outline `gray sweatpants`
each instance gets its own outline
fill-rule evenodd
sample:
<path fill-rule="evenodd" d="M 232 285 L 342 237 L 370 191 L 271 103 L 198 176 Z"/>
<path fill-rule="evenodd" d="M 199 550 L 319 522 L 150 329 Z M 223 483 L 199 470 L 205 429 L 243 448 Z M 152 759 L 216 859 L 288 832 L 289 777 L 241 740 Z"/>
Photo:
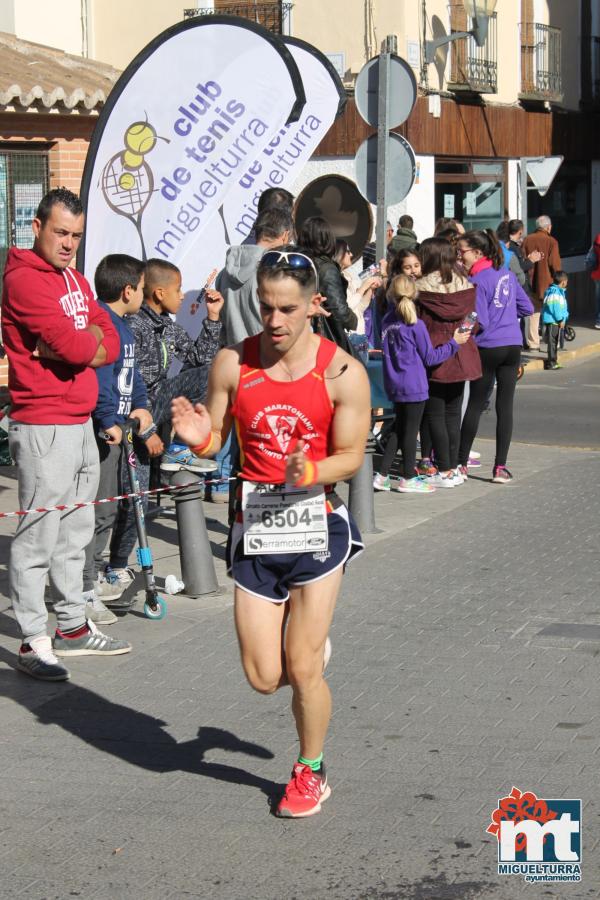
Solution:
<path fill-rule="evenodd" d="M 84 593 L 93 590 L 95 580 L 99 572 L 104 569 L 103 553 L 111 536 L 118 509 L 117 502 L 94 506 L 95 520 L 94 534 L 86 549 L 85 562 L 83 573 L 83 587 Z M 119 472 L 122 453 L 122 445 L 110 445 L 105 441 L 97 442 L 100 464 L 100 472 L 98 490 L 96 499 L 106 498 L 121 493 Z"/>
<path fill-rule="evenodd" d="M 129 499 L 119 503 L 110 545 L 110 566 L 117 569 L 126 568 L 129 563 L 129 558 L 138 541 L 137 528 L 133 504 L 133 500 Z M 145 491 L 149 488 L 151 465 L 150 458 L 143 442 L 134 437 L 134 449 L 137 461 L 136 470 L 140 491 Z M 122 453 L 120 464 L 120 481 L 123 493 L 128 493 L 133 491 L 129 475 L 126 453 Z M 142 502 L 145 517 L 148 507 L 148 495 L 143 495 Z"/>
<path fill-rule="evenodd" d="M 85 602 L 82 595 L 82 584 L 85 549 L 92 537 L 94 528 L 94 508 L 90 506 L 78 510 L 56 511 L 25 516 L 19 520 L 11 548 L 9 568 L 10 597 L 25 642 L 45 634 L 48 617 L 44 600 L 46 576 L 49 575 L 55 611 L 60 629 L 73 629 L 85 623 Z M 10 451 L 18 469 L 19 503 L 21 509 L 46 507 L 96 499 L 99 474 L 98 453 L 91 420 L 81 425 L 32 425 L 11 421 L 9 428 Z"/>

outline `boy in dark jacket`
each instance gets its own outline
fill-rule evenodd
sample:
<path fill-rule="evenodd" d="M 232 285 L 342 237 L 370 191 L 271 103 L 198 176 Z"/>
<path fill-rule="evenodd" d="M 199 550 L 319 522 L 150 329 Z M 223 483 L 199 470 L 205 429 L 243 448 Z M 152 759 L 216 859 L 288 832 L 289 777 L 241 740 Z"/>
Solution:
<path fill-rule="evenodd" d="M 194 383 L 194 399 L 199 399 L 205 395 L 209 368 L 220 347 L 221 329 L 220 312 L 223 306 L 223 298 L 219 292 L 205 288 L 203 292 L 207 308 L 207 314 L 198 337 L 194 341 L 183 327 L 174 320 L 183 300 L 180 271 L 174 264 L 157 259 L 147 261 L 145 273 L 144 302 L 137 317 L 131 322 L 136 341 L 136 358 L 148 392 L 149 400 L 159 424 L 164 424 L 163 414 L 157 409 L 166 408 L 170 423 L 170 403 L 161 402 L 161 394 L 168 386 L 168 381 L 180 372 L 195 370 L 196 377 L 190 372 L 186 383 Z M 174 444 L 169 447 L 163 460 L 163 467 L 200 464 L 199 460 L 184 445 Z M 207 283 L 211 283 L 215 273 L 211 273 Z"/>
<path fill-rule="evenodd" d="M 388 245 L 388 252 L 395 254 L 404 249 L 413 250 L 418 248 L 418 239 L 416 234 L 413 229 L 414 221 L 412 217 L 408 215 L 402 215 L 399 220 L 397 232 Z"/>
<path fill-rule="evenodd" d="M 223 299 L 218 291 L 204 290 L 207 307 L 207 315 L 198 336 L 194 341 L 182 326 L 172 318 L 179 312 L 183 299 L 181 272 L 174 264 L 158 259 L 150 259 L 146 264 L 145 273 L 144 302 L 137 316 L 129 323 L 136 340 L 136 361 L 147 390 L 150 404 L 154 408 L 161 388 L 170 376 L 169 372 L 175 358 L 181 365 L 181 370 L 209 367 L 221 346 L 221 329 L 220 312 L 223 305 Z"/>
<path fill-rule="evenodd" d="M 181 287 L 181 273 L 175 265 L 159 259 L 150 259 L 144 267 L 143 302 L 137 313 L 127 321 L 135 340 L 135 362 L 147 394 L 148 404 L 154 415 L 155 424 L 159 429 L 167 424 L 160 414 L 160 392 L 167 384 L 174 362 L 186 370 L 192 368 L 198 371 L 198 381 L 206 383 L 208 366 L 218 351 L 221 326 L 219 321 L 213 321 L 213 314 L 204 322 L 199 337 L 194 342 L 182 327 L 171 318 L 179 311 L 183 298 Z M 110 547 L 110 568 L 117 576 L 124 590 L 131 582 L 131 571 L 128 567 L 128 560 L 137 540 L 137 531 L 132 502 L 125 500 L 120 503 Z M 142 491 L 148 490 L 150 482 L 151 457 L 162 455 L 164 448 L 161 440 L 159 452 L 152 452 L 139 441 L 135 441 L 138 480 Z M 126 459 L 121 461 L 122 477 L 126 481 Z M 144 513 L 147 509 L 147 496 L 142 496 Z M 222 300 L 216 312 L 217 320 Z M 207 296 L 207 305 L 210 311 L 210 301 Z M 204 469 L 209 464 L 203 462 Z"/>
<path fill-rule="evenodd" d="M 120 462 L 123 454 L 121 425 L 130 417 L 140 419 L 140 437 L 150 454 L 161 454 L 162 445 L 147 407 L 147 395 L 144 383 L 135 364 L 135 338 L 127 323 L 126 316 L 136 314 L 142 304 L 144 281 L 144 263 L 126 255 L 114 254 L 106 257 L 99 263 L 95 275 L 96 292 L 102 307 L 106 310 L 119 336 L 120 346 L 119 357 L 112 363 L 97 371 L 99 392 L 96 407 L 92 415 L 100 459 L 100 477 L 97 499 L 108 497 L 129 490 L 128 480 L 120 476 Z M 116 621 L 114 614 L 104 606 L 103 602 L 117 599 L 133 580 L 133 574 L 128 569 L 122 574 L 109 566 L 104 571 L 102 554 L 114 525 L 118 509 L 114 503 L 95 506 L 95 529 L 93 538 L 87 548 L 83 580 L 84 595 L 89 618 L 98 624 L 108 625 Z"/>

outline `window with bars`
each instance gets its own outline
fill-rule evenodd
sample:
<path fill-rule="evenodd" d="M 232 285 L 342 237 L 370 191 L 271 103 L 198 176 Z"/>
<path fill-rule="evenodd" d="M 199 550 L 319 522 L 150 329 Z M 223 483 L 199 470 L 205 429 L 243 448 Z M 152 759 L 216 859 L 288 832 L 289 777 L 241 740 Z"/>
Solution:
<path fill-rule="evenodd" d="M 8 250 L 12 246 L 23 248 L 31 248 L 33 240 L 31 226 L 38 204 L 49 188 L 49 170 L 47 149 L 33 151 L 0 144 L 0 270 L 3 271 Z"/>
<path fill-rule="evenodd" d="M 560 102 L 563 96 L 562 89 L 562 59 L 561 40 L 562 34 L 560 29 L 534 22 L 529 21 L 520 23 L 521 47 L 521 84 L 520 99 L 525 99 Z"/>
<path fill-rule="evenodd" d="M 493 13 L 489 21 L 487 38 L 483 47 L 478 47 L 473 37 L 457 40 L 452 44 L 451 55 L 451 67 L 448 87 L 452 92 L 481 93 L 497 93 L 498 74 L 497 53 L 497 14 Z M 449 9 L 451 33 L 472 31 L 473 24 L 461 0 L 451 0 Z"/>

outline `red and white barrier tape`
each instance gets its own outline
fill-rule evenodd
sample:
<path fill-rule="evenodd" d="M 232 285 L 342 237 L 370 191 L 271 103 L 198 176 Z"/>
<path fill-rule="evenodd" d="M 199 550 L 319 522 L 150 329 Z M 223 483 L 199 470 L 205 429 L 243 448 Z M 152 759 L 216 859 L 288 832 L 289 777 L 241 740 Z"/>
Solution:
<path fill-rule="evenodd" d="M 67 511 L 114 502 L 139 496 L 149 495 L 153 495 L 164 492 L 171 492 L 194 486 L 204 485 L 221 484 L 237 480 L 234 478 L 225 478 L 209 480 L 202 482 L 191 482 L 183 485 L 171 486 L 166 486 L 137 492 L 133 492 L 92 501 L 81 502 L 67 505 L 61 505 L 45 508 L 44 507 L 8 512 L 0 512 L 0 518 L 22 517 L 30 514 L 43 513 L 54 511 Z"/>

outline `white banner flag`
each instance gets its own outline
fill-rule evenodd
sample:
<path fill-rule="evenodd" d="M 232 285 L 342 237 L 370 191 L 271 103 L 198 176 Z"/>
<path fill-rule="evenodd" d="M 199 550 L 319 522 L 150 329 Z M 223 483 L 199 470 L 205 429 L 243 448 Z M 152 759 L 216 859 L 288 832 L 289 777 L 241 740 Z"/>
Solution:
<path fill-rule="evenodd" d="M 227 245 L 221 205 L 231 191 L 240 193 L 240 181 L 252 160 L 261 154 L 276 134 L 301 113 L 305 98 L 297 66 L 281 39 L 252 22 L 228 16 L 210 16 L 186 21 L 162 33 L 141 52 L 122 75 L 110 95 L 94 133 L 85 167 L 82 195 L 87 215 L 85 235 L 79 263 L 92 283 L 97 264 L 107 253 L 127 253 L 143 259 L 154 257 L 172 262 L 181 270 L 185 295 L 183 314 L 192 305 L 209 272 L 223 264 Z"/>
<path fill-rule="evenodd" d="M 251 231 L 255 220 L 258 200 L 263 190 L 276 187 L 288 188 L 295 182 L 301 171 L 331 127 L 336 117 L 343 112 L 346 101 L 346 94 L 340 77 L 327 57 L 310 44 L 292 37 L 283 37 L 298 66 L 304 87 L 306 102 L 299 120 L 283 127 L 276 133 L 260 153 L 255 155 L 238 181 L 237 188 L 229 193 L 224 204 L 224 215 L 229 241 L 232 245 L 241 244 Z"/>

